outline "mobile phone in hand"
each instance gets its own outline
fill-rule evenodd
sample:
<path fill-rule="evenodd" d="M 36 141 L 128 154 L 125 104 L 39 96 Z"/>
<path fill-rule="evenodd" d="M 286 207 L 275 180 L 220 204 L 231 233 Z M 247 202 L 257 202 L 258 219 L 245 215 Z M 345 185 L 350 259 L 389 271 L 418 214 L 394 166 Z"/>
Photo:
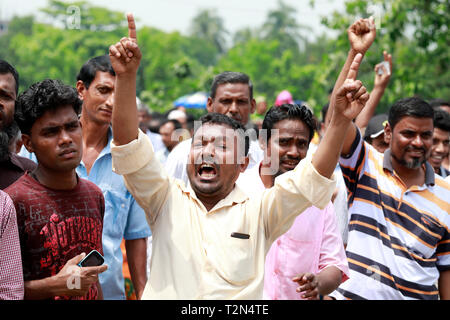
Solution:
<path fill-rule="evenodd" d="M 377 73 L 379 75 L 383 75 L 385 73 L 385 69 L 387 75 L 390 75 L 390 66 L 388 61 L 383 61 L 379 64 L 382 65 L 378 68 Z"/>
<path fill-rule="evenodd" d="M 104 262 L 104 258 L 98 251 L 94 250 L 93 250 L 83 259 L 78 264 L 78 266 L 83 267 L 101 266 Z"/>

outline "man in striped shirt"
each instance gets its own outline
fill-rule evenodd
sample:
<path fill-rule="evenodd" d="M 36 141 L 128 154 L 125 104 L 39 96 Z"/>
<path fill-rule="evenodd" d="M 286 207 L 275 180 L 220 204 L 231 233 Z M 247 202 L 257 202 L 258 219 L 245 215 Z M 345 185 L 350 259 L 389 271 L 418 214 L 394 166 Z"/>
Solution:
<path fill-rule="evenodd" d="M 450 299 L 450 237 L 449 233 L 450 219 L 450 185 L 434 172 L 433 167 L 427 162 L 433 141 L 433 109 L 429 104 L 418 98 L 406 98 L 396 102 L 390 109 L 388 123 L 385 128 L 385 135 L 390 147 L 384 154 L 376 152 L 374 148 L 363 141 L 357 128 L 353 126 L 349 130 L 345 140 L 340 163 L 349 194 L 349 235 L 347 247 L 347 254 L 350 270 L 350 279 L 341 285 L 331 296 L 340 299 L 439 299 Z"/>

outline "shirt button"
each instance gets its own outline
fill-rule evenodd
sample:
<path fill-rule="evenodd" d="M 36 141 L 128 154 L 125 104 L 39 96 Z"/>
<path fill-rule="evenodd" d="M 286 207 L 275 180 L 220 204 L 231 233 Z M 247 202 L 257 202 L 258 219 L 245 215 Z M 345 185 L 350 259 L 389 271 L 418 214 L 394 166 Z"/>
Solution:
<path fill-rule="evenodd" d="M 122 208 L 125 208 L 125 204 L 123 202 L 121 205 Z"/>

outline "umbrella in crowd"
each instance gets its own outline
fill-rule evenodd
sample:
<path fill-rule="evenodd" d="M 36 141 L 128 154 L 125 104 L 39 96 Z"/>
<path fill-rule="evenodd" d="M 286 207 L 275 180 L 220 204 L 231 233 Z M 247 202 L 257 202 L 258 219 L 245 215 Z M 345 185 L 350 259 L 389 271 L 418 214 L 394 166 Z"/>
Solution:
<path fill-rule="evenodd" d="M 197 92 L 195 93 L 183 96 L 179 98 L 174 102 L 174 106 L 176 107 L 195 108 L 201 109 L 205 109 L 207 104 L 208 94 L 204 92 Z"/>

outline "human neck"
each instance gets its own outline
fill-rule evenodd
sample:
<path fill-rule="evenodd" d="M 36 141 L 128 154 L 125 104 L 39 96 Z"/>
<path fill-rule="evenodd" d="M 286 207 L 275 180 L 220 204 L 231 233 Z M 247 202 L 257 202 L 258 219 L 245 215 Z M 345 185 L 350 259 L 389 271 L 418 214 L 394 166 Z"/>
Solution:
<path fill-rule="evenodd" d="M 73 190 L 77 186 L 78 182 L 78 178 L 75 169 L 71 171 L 66 171 L 60 172 L 49 170 L 43 167 L 38 164 L 38 167 L 31 173 L 32 177 L 36 180 L 41 184 L 48 188 L 56 190 Z"/>
<path fill-rule="evenodd" d="M 395 158 L 391 156 L 391 160 L 393 169 L 403 182 L 407 186 L 405 187 L 409 188 L 414 185 L 420 186 L 425 183 L 425 168 L 423 164 L 418 168 L 414 168 L 412 169 L 407 167 L 402 164 L 398 163 Z"/>
<path fill-rule="evenodd" d="M 222 196 L 216 196 L 213 194 L 203 194 L 199 192 L 196 192 L 196 196 L 205 207 L 208 212 L 213 208 L 215 207 L 217 203 L 226 198 L 232 191 L 234 187 L 233 183 L 233 188 L 227 192 Z"/>
<path fill-rule="evenodd" d="M 109 124 L 100 124 L 93 121 L 89 121 L 82 115 L 81 119 L 80 119 L 82 126 L 83 139 L 83 143 L 85 147 L 100 147 L 102 150 L 108 142 L 108 134 Z"/>
<path fill-rule="evenodd" d="M 263 184 L 266 189 L 269 188 L 273 187 L 276 176 L 274 175 L 269 175 L 261 174 L 265 171 L 262 169 L 271 170 L 271 165 L 269 164 L 264 164 L 268 162 L 265 161 L 260 165 L 259 170 L 259 175 Z"/>

